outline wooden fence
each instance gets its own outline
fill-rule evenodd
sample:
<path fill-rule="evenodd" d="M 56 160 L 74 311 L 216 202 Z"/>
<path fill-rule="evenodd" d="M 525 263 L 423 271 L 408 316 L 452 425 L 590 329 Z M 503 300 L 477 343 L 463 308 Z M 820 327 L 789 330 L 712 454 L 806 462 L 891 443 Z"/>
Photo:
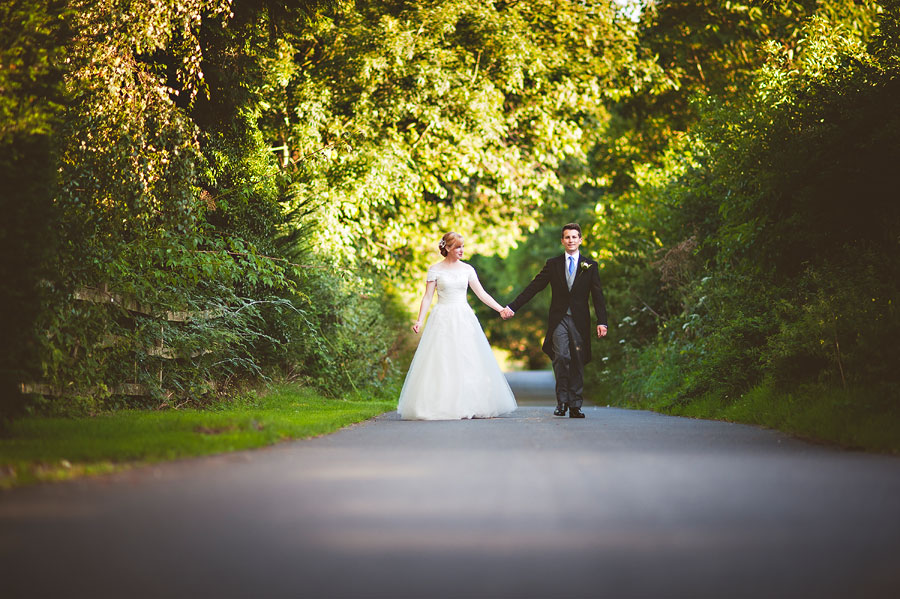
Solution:
<path fill-rule="evenodd" d="M 155 310 L 148 304 L 142 303 L 133 298 L 110 292 L 105 284 L 101 287 L 83 287 L 75 290 L 73 296 L 74 300 L 98 304 L 112 304 L 120 307 L 131 313 L 141 314 L 169 322 L 187 322 L 210 319 L 222 315 L 222 310 L 183 311 Z M 21 393 L 60 397 L 76 395 L 72 391 L 40 382 L 21 382 L 20 387 Z M 208 349 L 193 352 L 190 356 L 179 355 L 171 348 L 165 346 L 161 339 L 157 345 L 144 349 L 148 355 L 168 360 L 186 357 L 192 358 L 212 352 Z M 151 393 L 148 385 L 132 382 L 123 382 L 109 388 L 114 395 L 138 396 L 147 396 Z M 96 347 L 111 347 L 122 344 L 126 338 L 109 334 Z M 164 369 L 161 365 L 158 375 L 161 384 L 163 380 Z M 135 374 L 137 371 L 137 362 L 135 362 Z M 164 327 L 161 321 L 160 328 Z"/>

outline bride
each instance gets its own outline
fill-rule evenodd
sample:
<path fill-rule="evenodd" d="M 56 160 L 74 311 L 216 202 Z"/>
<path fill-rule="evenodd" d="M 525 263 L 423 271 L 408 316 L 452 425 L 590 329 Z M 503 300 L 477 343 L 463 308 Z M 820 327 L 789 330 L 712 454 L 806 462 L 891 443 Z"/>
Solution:
<path fill-rule="evenodd" d="M 464 246 L 462 236 L 454 232 L 445 233 L 439 244 L 440 252 L 445 258 L 428 269 L 425 292 L 413 330 L 419 334 L 424 316 L 431 304 L 436 288 L 439 300 L 431 313 L 406 377 L 399 399 L 398 412 L 403 420 L 445 420 L 471 418 L 489 418 L 514 411 L 517 406 L 514 396 L 494 357 L 480 324 L 465 298 L 469 286 L 480 300 L 499 313 L 503 308 L 481 286 L 474 268 L 461 261 Z"/>

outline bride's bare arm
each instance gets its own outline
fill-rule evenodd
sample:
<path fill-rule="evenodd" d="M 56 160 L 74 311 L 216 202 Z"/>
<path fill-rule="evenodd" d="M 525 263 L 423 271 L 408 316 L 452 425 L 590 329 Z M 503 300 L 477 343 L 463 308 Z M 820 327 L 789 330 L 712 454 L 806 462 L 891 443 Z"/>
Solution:
<path fill-rule="evenodd" d="M 488 294 L 481 285 L 476 273 L 473 269 L 469 278 L 469 284 L 476 296 L 484 303 L 496 311 L 501 312 L 504 308 Z"/>
<path fill-rule="evenodd" d="M 436 281 L 428 281 L 426 285 L 426 289 L 421 303 L 417 319 L 412 327 L 415 333 L 418 333 L 422 326 L 423 321 L 428 310 L 431 305 L 436 285 Z"/>

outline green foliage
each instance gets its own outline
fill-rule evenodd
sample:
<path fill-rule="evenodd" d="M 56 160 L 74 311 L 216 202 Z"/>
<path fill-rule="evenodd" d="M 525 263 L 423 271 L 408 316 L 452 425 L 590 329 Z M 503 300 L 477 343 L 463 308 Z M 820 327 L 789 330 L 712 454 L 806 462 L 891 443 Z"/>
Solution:
<path fill-rule="evenodd" d="M 623 402 L 690 414 L 721 415 L 750 390 L 765 387 L 758 397 L 781 397 L 799 388 L 805 402 L 813 402 L 809 388 L 824 389 L 822 403 L 841 396 L 840 405 L 803 408 L 840 418 L 846 402 L 857 401 L 861 419 L 895 418 L 900 388 L 894 365 L 900 352 L 897 317 L 900 219 L 891 172 L 899 157 L 897 41 L 889 39 L 899 17 L 896 4 L 835 3 L 816 11 L 797 28 L 794 43 L 761 43 L 757 53 L 767 61 L 750 73 L 753 84 L 739 94 L 726 90 L 695 101 L 696 121 L 688 133 L 657 158 L 657 164 L 636 172 L 639 188 L 622 195 L 629 206 L 642 201 L 648 208 L 636 222 L 659 236 L 659 250 L 642 253 L 657 275 L 656 313 L 660 316 L 655 334 L 628 335 L 610 387 Z M 626 304 L 633 306 L 621 324 L 629 326 L 642 315 L 636 292 Z M 822 438 L 840 438 L 817 424 L 795 428 L 811 434 L 818 426 Z M 862 402 L 863 390 L 882 394 L 884 402 Z M 693 239 L 691 252 L 677 251 Z M 627 251 L 617 262 L 634 260 Z M 779 415 L 764 421 L 776 425 Z"/>
<path fill-rule="evenodd" d="M 896 398 L 897 314 L 900 215 L 891 176 L 900 156 L 898 10 L 897 2 L 643 2 L 640 16 L 618 3 L 417 1 L 230 3 L 225 0 L 104 2 L 33 0 L 0 7 L 0 173 L 3 190 L 4 304 L 2 383 L 43 382 L 63 396 L 33 401 L 32 408 L 69 413 L 139 405 L 207 404 L 228 387 L 286 372 L 334 397 L 366 384 L 393 389 L 408 359 L 409 337 L 400 332 L 410 292 L 442 231 L 460 230 L 488 292 L 507 302 L 558 248 L 559 225 L 578 220 L 585 228 L 585 251 L 598 258 L 613 327 L 608 339 L 596 341 L 592 385 L 628 402 L 682 410 L 717 398 L 727 404 L 763 384 L 781 394 L 810 385 L 856 396 L 854 389 L 881 389 Z M 539 346 L 548 297 L 538 297 L 512 321 L 502 323 L 486 310 L 481 319 L 491 339 L 534 368 L 547 365 Z M 121 393 L 135 383 L 150 393 L 137 401 Z"/>
<path fill-rule="evenodd" d="M 592 176 L 583 163 L 583 152 L 602 134 L 607 115 L 602 98 L 621 85 L 619 66 L 629 62 L 637 74 L 644 63 L 633 59 L 633 31 L 615 17 L 615 6 L 550 2 L 479 4 L 460 2 L 361 3 L 342 5 L 309 29 L 294 28 L 273 47 L 269 59 L 278 76 L 266 83 L 271 94 L 261 115 L 271 138 L 277 140 L 285 164 L 296 173 L 295 201 L 318 204 L 320 229 L 313 235 L 318 246 L 346 257 L 348 267 L 367 263 L 379 269 L 420 269 L 433 249 L 432 241 L 449 228 L 465 234 L 473 251 L 504 253 L 522 229 L 538 227 L 537 209 L 561 191 L 561 176 L 582 181 Z"/>
<path fill-rule="evenodd" d="M 309 269 L 301 273 L 299 287 L 308 290 L 308 294 L 295 300 L 294 306 L 300 309 L 282 316 L 287 331 L 298 331 L 295 335 L 288 337 L 278 349 L 280 355 L 271 357 L 293 376 L 317 387 L 325 395 L 334 397 L 352 391 L 374 387 L 385 388 L 396 382 L 397 377 L 405 371 L 410 350 L 403 342 L 398 323 L 406 321 L 406 313 L 393 291 L 383 281 L 377 285 L 346 270 L 339 275 L 318 269 Z"/>
<path fill-rule="evenodd" d="M 52 131 L 58 121 L 65 99 L 61 66 L 64 54 L 60 46 L 70 37 L 70 13 L 63 2 L 6 2 L 0 9 L 0 190 L 0 208 L 4 223 L 0 231 L 0 304 L 3 308 L 0 327 L 0 415 L 21 409 L 21 399 L 17 389 L 18 383 L 31 377 L 39 370 L 39 356 L 33 331 L 48 290 L 40 284 L 48 275 L 57 246 L 58 215 L 53 206 L 54 182 Z"/>
<path fill-rule="evenodd" d="M 231 19 L 228 2 L 192 0 L 168 4 L 68 3 L 18 3 L 3 9 L 12 32 L 2 81 L 17 106 L 30 106 L 33 96 L 45 99 L 30 112 L 16 112 L 7 102 L 0 105 L 4 148 L 3 175 L 15 192 L 3 198 L 7 224 L 1 242 L 10 248 L 10 298 L 15 303 L 3 352 L 4 397 L 17 397 L 12 385 L 49 390 L 52 395 L 31 397 L 30 410 L 69 414 L 125 407 L 205 403 L 239 382 L 259 380 L 285 369 L 311 379 L 334 395 L 353 386 L 352 379 L 379 370 L 382 379 L 396 373 L 385 365 L 394 313 L 382 307 L 392 300 L 377 295 L 348 305 L 347 311 L 328 316 L 332 301 L 378 285 L 367 278 L 308 277 L 293 259 L 318 269 L 324 260 L 314 252 L 297 250 L 315 226 L 309 214 L 296 232 L 286 228 L 297 185 L 276 160 L 259 120 L 270 71 L 265 8 L 260 6 Z M 369 318 L 355 339 L 382 353 L 368 355 L 345 340 L 361 318 Z M 3 404 L 2 414 L 16 413 L 20 405 Z M 323 295 L 326 303 L 310 305 L 310 297 Z"/>
<path fill-rule="evenodd" d="M 258 345 L 273 341 L 261 332 L 260 302 L 285 300 L 267 297 L 290 286 L 282 264 L 257 252 L 258 240 L 273 236 L 278 209 L 268 190 L 251 189 L 244 192 L 255 203 L 270 207 L 264 217 L 204 201 L 199 185 L 221 181 L 231 185 L 242 183 L 215 171 L 203 181 L 200 169 L 206 162 L 196 126 L 174 101 L 154 62 L 141 53 L 170 49 L 179 61 L 178 79 L 189 97 L 204 87 L 195 68 L 201 51 L 196 39 L 180 39 L 177 45 L 168 36 L 207 13 L 222 13 L 221 4 L 179 3 L 164 9 L 153 5 L 126 28 L 115 27 L 116 7 L 100 4 L 80 13 L 74 26 L 79 33 L 69 46 L 73 67 L 65 76 L 71 99 L 56 134 L 58 180 L 55 201 L 65 242 L 58 252 L 58 269 L 48 283 L 55 293 L 34 331 L 41 345 L 42 381 L 65 395 L 114 399 L 123 383 L 144 385 L 155 404 L 170 398 L 201 399 L 234 375 L 261 375 L 261 366 L 254 357 Z M 265 174 L 264 166 L 253 160 L 261 151 L 245 144 L 230 147 L 246 172 Z M 231 222 L 215 223 L 210 212 L 234 215 Z M 85 299 L 85 289 L 100 289 L 99 294 Z M 267 231 L 259 224 L 268 216 Z"/>

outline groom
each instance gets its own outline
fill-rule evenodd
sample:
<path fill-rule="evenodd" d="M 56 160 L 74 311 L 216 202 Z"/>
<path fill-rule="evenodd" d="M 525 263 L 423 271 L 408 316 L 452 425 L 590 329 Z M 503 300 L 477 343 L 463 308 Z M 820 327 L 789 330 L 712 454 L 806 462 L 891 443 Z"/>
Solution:
<path fill-rule="evenodd" d="M 585 418 L 581 408 L 583 401 L 583 366 L 591 360 L 589 296 L 592 297 L 598 324 L 596 329 L 598 337 L 606 336 L 608 328 L 605 302 L 600 281 L 597 262 L 579 254 L 579 247 L 583 241 L 580 226 L 571 222 L 563 227 L 561 240 L 566 253 L 547 260 L 542 270 L 522 292 L 500 313 L 504 320 L 510 318 L 537 293 L 550 284 L 552 293 L 547 333 L 541 349 L 551 357 L 556 381 L 557 407 L 553 415 L 564 416 L 568 410 L 570 418 Z"/>

